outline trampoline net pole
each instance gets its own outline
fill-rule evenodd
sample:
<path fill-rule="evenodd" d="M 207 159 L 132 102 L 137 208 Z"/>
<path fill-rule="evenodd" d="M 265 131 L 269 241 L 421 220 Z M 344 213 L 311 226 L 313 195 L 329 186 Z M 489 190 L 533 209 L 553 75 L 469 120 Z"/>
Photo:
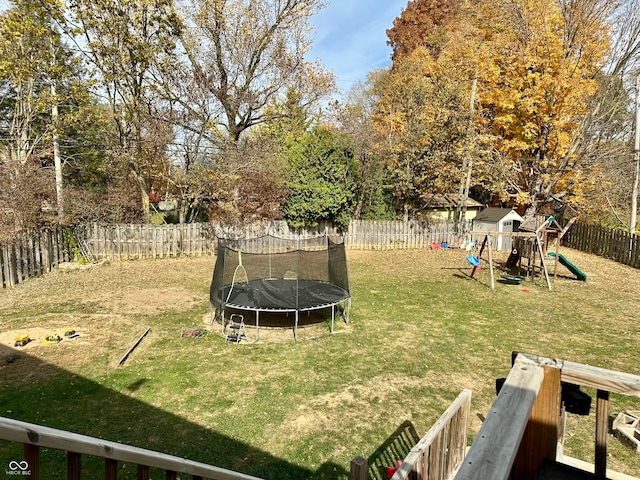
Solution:
<path fill-rule="evenodd" d="M 297 238 L 296 261 L 296 283 L 295 294 L 296 316 L 296 324 L 297 322 L 297 317 L 299 310 L 299 288 L 300 266 L 300 237 L 299 234 Z M 297 324 L 296 327 L 297 330 Z"/>
<path fill-rule="evenodd" d="M 328 227 L 325 227 L 325 245 L 326 253 L 327 269 L 328 279 L 330 280 L 330 258 L 331 258 L 330 253 L 329 244 L 328 231 Z"/>
<path fill-rule="evenodd" d="M 272 267 L 272 238 L 270 234 L 269 233 L 268 240 L 268 256 L 269 274 L 269 278 L 273 278 Z"/>

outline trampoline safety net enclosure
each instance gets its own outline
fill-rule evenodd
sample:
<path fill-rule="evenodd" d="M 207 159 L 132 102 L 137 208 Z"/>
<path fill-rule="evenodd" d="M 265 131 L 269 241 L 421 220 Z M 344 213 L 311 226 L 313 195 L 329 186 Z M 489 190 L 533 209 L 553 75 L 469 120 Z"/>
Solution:
<path fill-rule="evenodd" d="M 300 313 L 327 308 L 331 309 L 332 331 L 337 307 L 341 306 L 346 323 L 351 299 L 344 242 L 334 242 L 327 236 L 309 238 L 285 239 L 269 235 L 258 238 L 233 240 L 219 238 L 217 256 L 210 291 L 210 300 L 217 318 L 221 319 L 224 333 L 225 309 L 255 312 L 257 340 L 259 329 L 259 317 L 261 312 L 294 313 L 294 336 L 297 337 L 297 330 Z"/>

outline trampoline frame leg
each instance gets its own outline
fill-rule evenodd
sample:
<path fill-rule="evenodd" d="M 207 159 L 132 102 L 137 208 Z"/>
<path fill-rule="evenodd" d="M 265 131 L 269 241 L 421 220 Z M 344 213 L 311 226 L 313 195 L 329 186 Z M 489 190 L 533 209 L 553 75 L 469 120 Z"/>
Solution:
<path fill-rule="evenodd" d="M 334 334 L 334 328 L 335 314 L 335 310 L 336 306 L 334 303 L 331 307 L 331 324 L 330 333 Z"/>
<path fill-rule="evenodd" d="M 221 318 L 221 330 L 222 334 L 225 338 L 226 340 L 225 327 L 225 313 L 224 309 L 225 308 L 221 309 L 220 320 Z"/>

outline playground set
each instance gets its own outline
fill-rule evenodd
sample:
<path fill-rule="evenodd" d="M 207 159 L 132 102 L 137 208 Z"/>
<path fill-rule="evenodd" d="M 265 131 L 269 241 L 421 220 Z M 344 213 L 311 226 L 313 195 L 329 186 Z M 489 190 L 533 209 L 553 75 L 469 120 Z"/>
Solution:
<path fill-rule="evenodd" d="M 536 277 L 544 275 L 547 287 L 551 290 L 552 286 L 549 274 L 549 263 L 553 261 L 553 276 L 556 277 L 559 263 L 567 268 L 578 280 L 586 282 L 588 276 L 559 252 L 561 240 L 576 220 L 570 220 L 563 228 L 553 216 L 548 217 L 535 215 L 524 219 L 518 232 L 486 232 L 474 231 L 470 232 L 472 237 L 483 237 L 477 255 L 471 254 L 467 256 L 467 261 L 472 265 L 471 278 L 480 270 L 483 261 L 487 263 L 489 267 L 491 289 L 495 289 L 494 263 L 492 249 L 493 237 L 504 236 L 513 237 L 513 248 L 504 265 L 505 270 L 500 279 L 500 283 L 519 285 L 529 277 L 534 282 Z M 470 242 L 477 247 L 478 242 Z M 553 249 L 549 250 L 551 244 Z"/>

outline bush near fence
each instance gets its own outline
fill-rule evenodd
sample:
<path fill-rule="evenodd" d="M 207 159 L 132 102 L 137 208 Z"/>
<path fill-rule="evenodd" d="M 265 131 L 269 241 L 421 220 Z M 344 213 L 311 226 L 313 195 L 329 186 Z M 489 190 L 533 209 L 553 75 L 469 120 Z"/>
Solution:
<path fill-rule="evenodd" d="M 343 238 L 348 249 L 402 249 L 431 247 L 432 243 L 446 242 L 452 246 L 462 238 L 453 222 L 427 224 L 416 222 L 384 221 L 352 221 L 347 232 L 341 232 L 329 224 L 321 224 L 314 228 L 303 230 L 290 230 L 284 221 L 256 223 L 239 229 L 216 224 L 126 225 L 109 225 L 87 224 L 75 228 L 63 227 L 45 230 L 35 236 L 21 238 L 12 245 L 0 246 L 0 278 L 3 288 L 12 287 L 31 277 L 38 276 L 50 271 L 61 263 L 73 260 L 76 254 L 81 254 L 89 261 L 103 260 L 150 259 L 183 256 L 215 255 L 218 237 L 256 237 L 269 234 L 285 238 L 312 237 L 326 233 L 333 239 Z M 576 222 L 562 239 L 564 246 L 605 257 L 636 268 L 640 268 L 640 237 L 622 231 Z M 464 231 L 471 230 L 471 221 L 464 226 Z"/>

